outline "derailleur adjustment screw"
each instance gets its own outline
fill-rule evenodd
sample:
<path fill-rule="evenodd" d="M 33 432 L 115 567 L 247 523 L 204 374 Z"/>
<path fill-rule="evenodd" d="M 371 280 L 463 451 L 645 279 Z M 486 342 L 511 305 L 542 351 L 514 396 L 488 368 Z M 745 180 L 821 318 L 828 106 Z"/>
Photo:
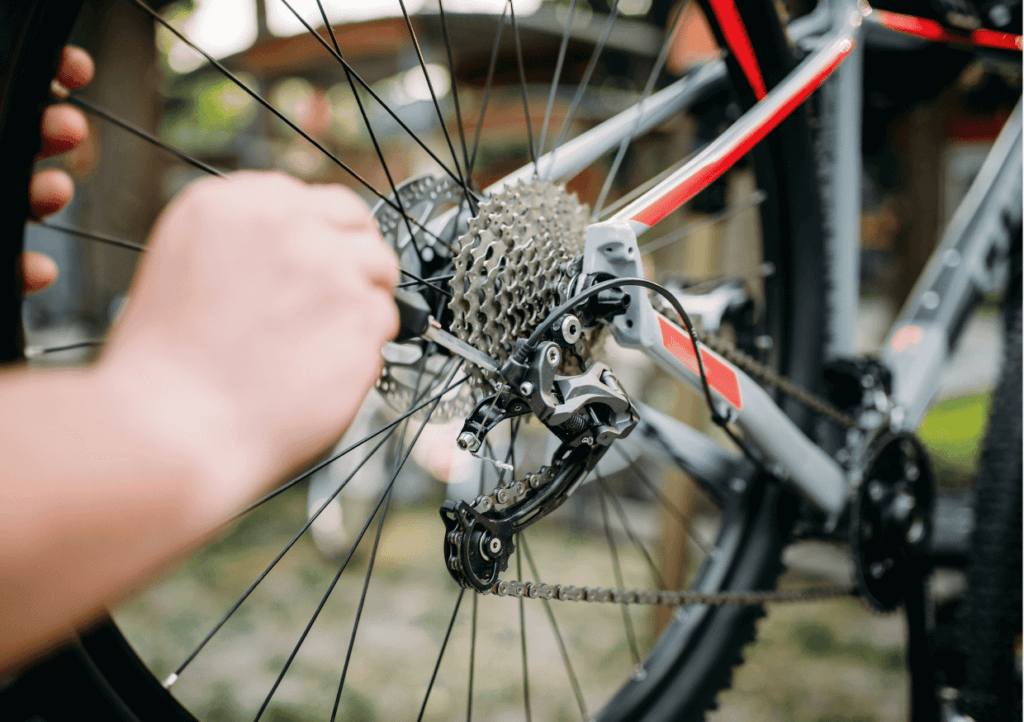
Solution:
<path fill-rule="evenodd" d="M 595 442 L 594 437 L 587 435 L 580 438 L 580 443 L 587 446 L 593 446 Z"/>
<path fill-rule="evenodd" d="M 472 433 L 467 431 L 461 433 L 458 437 L 456 442 L 459 449 L 466 451 L 473 452 L 477 451 L 481 445 L 481 441 Z"/>
<path fill-rule="evenodd" d="M 525 382 L 520 385 L 519 390 L 522 395 L 528 397 L 532 394 L 534 390 L 534 385 L 530 382 Z"/>
<path fill-rule="evenodd" d="M 571 345 L 576 343 L 580 339 L 582 332 L 581 324 L 578 318 L 572 315 L 564 317 L 560 326 L 560 331 L 563 339 L 566 343 Z"/>
<path fill-rule="evenodd" d="M 561 360 L 561 353 L 559 349 L 556 345 L 551 345 L 546 352 L 546 362 L 553 367 L 557 367 Z"/>

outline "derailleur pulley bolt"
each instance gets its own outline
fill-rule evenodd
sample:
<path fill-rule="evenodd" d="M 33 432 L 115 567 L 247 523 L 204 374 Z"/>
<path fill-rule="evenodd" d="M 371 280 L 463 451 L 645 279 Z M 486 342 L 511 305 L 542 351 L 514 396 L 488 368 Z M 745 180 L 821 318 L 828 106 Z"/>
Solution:
<path fill-rule="evenodd" d="M 488 551 L 492 554 L 499 554 L 502 550 L 502 545 L 501 541 L 496 537 L 492 537 L 488 543 Z"/>
<path fill-rule="evenodd" d="M 456 442 L 459 449 L 466 451 L 473 452 L 477 451 L 481 445 L 481 441 L 475 435 L 467 431 L 461 433 L 458 437 Z"/>

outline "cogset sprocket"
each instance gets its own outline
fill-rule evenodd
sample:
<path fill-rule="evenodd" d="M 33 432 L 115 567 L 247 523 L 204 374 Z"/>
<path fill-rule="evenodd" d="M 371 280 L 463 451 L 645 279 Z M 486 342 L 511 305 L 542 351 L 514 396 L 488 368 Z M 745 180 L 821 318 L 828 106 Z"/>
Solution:
<path fill-rule="evenodd" d="M 582 251 L 589 210 L 559 185 L 535 179 L 506 187 L 481 205 L 478 214 L 470 221 L 466 232 L 459 240 L 459 251 L 454 260 L 454 275 L 451 281 L 452 297 L 449 306 L 454 316 L 451 326 L 451 333 L 502 363 L 513 353 L 516 339 L 526 338 L 557 305 L 560 285 L 568 281 L 565 269 L 567 262 Z M 494 380 L 479 369 L 473 372 L 473 386 L 486 392 L 494 387 Z M 585 340 L 576 345 L 581 359 L 586 352 Z"/>

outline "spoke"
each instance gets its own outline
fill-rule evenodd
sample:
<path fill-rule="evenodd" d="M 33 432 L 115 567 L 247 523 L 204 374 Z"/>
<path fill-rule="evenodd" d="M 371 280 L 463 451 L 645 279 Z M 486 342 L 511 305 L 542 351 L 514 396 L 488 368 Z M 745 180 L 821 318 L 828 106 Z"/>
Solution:
<path fill-rule="evenodd" d="M 191 48 L 200 54 L 220 72 L 280 120 L 319 150 L 333 162 L 372 193 L 396 211 L 401 213 L 400 208 L 353 169 L 281 113 L 260 95 L 245 84 L 222 64 L 190 40 L 141 0 L 131 0 L 162 26 Z"/>
<path fill-rule="evenodd" d="M 740 272 L 713 277 L 686 285 L 682 290 L 686 293 L 700 293 L 713 290 L 724 283 L 736 282 L 751 278 L 768 278 L 775 274 L 775 265 L 769 261 Z"/>
<path fill-rule="evenodd" d="M 366 113 L 364 105 L 355 85 L 352 71 L 347 64 L 342 61 L 342 66 L 358 108 L 392 192 L 400 214 L 404 220 L 414 249 L 422 264 L 421 250 L 416 242 L 415 235 L 410 224 L 411 218 L 405 210 L 394 181 L 374 131 Z M 314 37 L 329 51 L 331 50 L 319 33 L 315 31 L 287 0 L 280 0 Z M 334 46 L 335 56 L 341 61 L 340 48 L 332 26 L 328 20 L 321 0 L 316 0 L 323 22 L 329 33 Z"/>
<path fill-rule="evenodd" d="M 49 221 L 40 220 L 36 220 L 35 224 L 39 227 L 48 229 L 122 248 L 143 252 L 147 249 L 143 244 L 121 240 L 105 234 L 78 229 Z"/>
<path fill-rule="evenodd" d="M 454 278 L 454 274 L 448 274 L 446 275 L 438 276 L 397 284 L 397 288 L 406 288 L 416 286 L 426 285 L 439 291 L 436 286 L 430 286 L 430 283 L 443 282 L 449 281 Z"/>
<path fill-rule="evenodd" d="M 597 200 L 591 218 L 593 222 L 598 218 L 612 184 L 631 141 L 641 126 L 644 114 L 638 113 L 633 131 L 622 140 Z M 639 107 L 644 107 L 643 105 L 651 94 L 667 59 L 678 24 L 684 13 L 680 11 L 676 13 L 676 17 L 668 31 L 664 42 L 647 81 L 640 100 Z"/>
<path fill-rule="evenodd" d="M 617 546 L 612 535 L 607 507 L 606 495 L 603 478 L 597 476 L 600 505 L 604 529 L 610 552 L 615 580 L 619 590 L 625 588 Z M 640 656 L 635 634 L 627 606 L 619 604 L 622 614 L 625 631 L 630 651 L 635 665 L 640 665 Z"/>
<path fill-rule="evenodd" d="M 636 476 L 662 506 L 674 516 L 684 529 L 693 542 L 698 546 L 705 555 L 710 557 L 714 555 L 713 545 L 703 539 L 683 512 L 669 500 L 653 481 L 648 478 L 634 461 L 622 450 L 617 451 L 627 463 Z"/>
<path fill-rule="evenodd" d="M 467 175 L 471 175 L 474 167 L 482 129 L 493 81 L 503 28 L 508 7 L 508 2 L 503 7 L 502 14 L 498 22 L 493 46 L 488 68 L 488 73 L 485 85 L 484 94 L 467 171 Z"/>
<path fill-rule="evenodd" d="M 467 183 L 471 182 L 469 158 L 462 119 L 461 109 L 456 81 L 456 75 L 449 34 L 447 19 L 442 0 L 438 0 L 439 11 L 443 37 L 446 49 L 451 77 L 451 84 L 457 123 L 459 131 L 461 147 L 463 152 L 464 165 L 466 169 L 465 176 Z"/>
<path fill-rule="evenodd" d="M 545 599 L 541 599 L 556 638 L 564 664 L 580 710 L 581 718 L 585 721 L 589 719 L 583 695 L 577 678 L 571 663 L 565 643 L 559 628 L 549 601 Z M 520 544 L 532 573 L 538 584 L 543 583 L 527 544 L 525 535 L 519 534 Z"/>
<path fill-rule="evenodd" d="M 562 38 L 546 109 L 538 147 L 538 155 L 542 155 L 555 99 L 563 67 L 575 12 L 577 0 L 571 0 L 565 27 Z"/>
<path fill-rule="evenodd" d="M 474 593 L 472 599 L 471 636 L 469 663 L 468 688 L 467 697 L 467 722 L 471 722 L 472 718 L 472 710 L 474 690 L 475 655 L 476 649 L 478 606 L 479 595 Z"/>
<path fill-rule="evenodd" d="M 332 710 L 331 722 L 335 722 L 340 704 L 340 700 L 350 663 L 356 637 L 365 603 L 367 592 L 379 546 L 379 543 L 384 521 L 392 496 L 393 489 L 390 484 L 385 495 L 384 505 L 380 514 L 367 570 L 363 584 L 352 631 L 346 653 L 346 657 L 339 683 L 338 689 Z M 397 477 L 398 470 L 394 473 Z"/>
<path fill-rule="evenodd" d="M 231 522 L 274 498 L 373 438 L 395 427 L 403 421 L 428 405 L 439 400 L 447 393 L 465 382 L 470 377 L 464 376 L 457 380 L 449 382 L 440 392 L 419 403 L 396 419 L 326 460 L 321 462 L 254 502 L 234 516 Z"/>
<path fill-rule="evenodd" d="M 405 4 L 405 0 L 398 0 L 425 79 L 432 99 L 442 132 L 445 138 L 455 165 L 455 169 L 467 200 L 471 208 L 475 209 L 474 201 L 471 195 L 465 178 L 462 174 L 457 154 L 455 150 L 442 113 L 439 102 L 427 69 L 425 60 L 417 37 L 412 25 L 410 16 Z M 453 75 L 451 82 L 454 88 L 455 79 Z"/>
<path fill-rule="evenodd" d="M 527 646 L 525 616 L 525 600 L 521 596 L 518 599 L 520 630 L 521 656 L 522 666 L 523 694 L 525 717 L 526 722 L 532 722 L 528 668 Z M 517 576 L 519 580 L 523 580 L 522 554 L 516 552 Z M 517 541 L 521 541 L 521 536 L 517 534 Z"/>
<path fill-rule="evenodd" d="M 422 264 L 423 259 L 410 222 L 410 218 L 399 195 L 389 168 L 367 115 L 362 101 L 356 88 L 351 72 L 343 65 L 348 83 L 359 110 L 364 123 L 395 199 L 408 231 L 413 248 Z M 336 52 L 340 56 L 341 51 L 332 26 L 328 19 L 321 0 L 316 0 L 323 22 L 329 33 Z M 308 29 L 319 38 L 319 33 L 314 32 L 305 22 L 305 21 L 285 0 L 281 0 Z"/>
<path fill-rule="evenodd" d="M 168 688 L 176 682 L 180 675 L 262 581 L 312 524 L 320 514 L 389 438 L 397 425 L 428 404 L 434 404 L 427 415 L 427 420 L 446 393 L 467 378 L 463 377 L 457 382 L 453 382 L 451 377 L 442 391 L 406 413 L 400 418 L 349 447 L 342 452 L 321 463 L 236 515 L 233 520 L 256 507 L 336 460 L 361 444 L 386 431 L 387 435 L 381 439 L 331 495 L 323 502 L 286 546 L 223 616 L 199 644 L 166 680 L 163 685 Z M 350 557 L 369 525 L 370 521 L 383 500 L 383 496 L 358 536 L 349 553 Z M 462 364 L 461 360 L 452 372 L 453 377 Z"/>
<path fill-rule="evenodd" d="M 374 543 L 358 611 L 349 645 L 349 649 L 338 692 L 338 699 L 340 697 L 362 609 L 379 542 L 382 526 L 395 482 L 440 400 L 438 398 L 422 422 L 414 438 L 406 448 L 400 460 L 396 461 L 395 468 L 388 483 L 345 558 L 331 582 L 272 686 L 253 721 L 258 721 L 266 709 L 312 627 L 348 565 L 374 518 L 380 512 Z M 426 363 L 421 367 L 417 383 L 417 389 L 422 379 Z M 335 710 L 338 706 L 336 697 Z"/>
<path fill-rule="evenodd" d="M 448 167 L 416 134 L 350 65 L 339 52 L 333 48 L 314 30 L 306 22 L 285 0 L 281 0 L 302 24 L 310 31 L 326 50 L 333 55 L 350 75 L 407 133 L 454 181 L 460 182 L 459 176 Z M 333 39 L 333 30 L 328 23 L 329 29 Z"/>
<path fill-rule="evenodd" d="M 614 507 L 618 518 L 630 540 L 636 545 L 648 564 L 660 589 L 666 589 L 666 584 L 661 575 L 659 568 L 643 542 L 632 529 L 625 511 L 613 490 L 599 476 L 598 481 L 603 491 L 607 493 L 607 497 Z"/>
<path fill-rule="evenodd" d="M 537 151 L 534 145 L 534 141 L 525 74 L 519 31 L 515 13 L 513 0 L 508 0 L 508 4 L 515 43 L 517 62 L 520 80 L 520 86 L 528 135 L 528 143 L 531 159 L 534 165 L 535 176 L 538 172 L 537 160 Z"/>
<path fill-rule="evenodd" d="M 334 491 L 308 519 L 301 528 L 228 610 L 195 648 L 164 683 L 164 687 L 170 687 L 212 639 L 286 554 L 312 525 L 326 507 L 332 502 L 364 465 L 383 445 L 394 431 L 393 425 L 388 434 L 380 440 L 348 476 L 339 485 Z M 363 536 L 361 532 L 351 550 L 353 551 Z"/>
<path fill-rule="evenodd" d="M 718 212 L 706 216 L 696 221 L 689 223 L 674 231 L 641 246 L 639 251 L 644 254 L 658 250 L 685 239 L 704 228 L 725 221 L 739 213 L 750 208 L 758 206 L 767 200 L 767 193 L 762 190 L 758 190 L 739 201 Z"/>
<path fill-rule="evenodd" d="M 224 173 L 181 151 L 168 144 L 141 128 L 102 109 L 78 95 L 70 95 L 62 100 L 79 107 L 113 124 L 162 149 L 194 167 L 207 173 L 219 177 L 224 177 Z"/>
<path fill-rule="evenodd" d="M 589 82 L 596 67 L 598 60 L 616 19 L 620 0 L 616 0 L 603 28 L 598 42 L 595 47 L 573 99 L 570 109 L 561 127 L 559 135 L 551 152 L 551 162 L 548 168 L 553 168 L 555 159 L 559 148 L 565 140 L 576 113 L 581 103 Z"/>
<path fill-rule="evenodd" d="M 338 717 L 338 707 L 341 703 L 341 694 L 345 687 L 345 679 L 348 675 L 348 668 L 352 658 L 352 651 L 355 645 L 355 636 L 358 631 L 361 617 L 373 568 L 374 560 L 377 555 L 377 546 L 380 536 L 384 518 L 382 513 L 380 523 L 377 528 L 377 539 L 374 543 L 374 550 L 370 560 L 370 566 L 367 570 L 367 576 L 362 585 L 362 594 L 352 627 L 352 633 L 348 640 L 348 648 L 345 654 L 345 664 L 341 671 L 341 678 L 338 682 L 338 692 L 334 699 L 334 707 L 330 717 L 332 722 Z M 400 459 L 395 460 L 394 470 L 385 492 L 389 500 L 396 479 L 408 460 L 435 410 L 440 402 L 439 398 L 430 409 L 403 455 L 399 453 Z M 426 367 L 426 358 L 433 346 L 433 343 L 427 345 L 427 352 L 424 356 L 424 363 L 420 370 L 420 374 L 416 382 L 417 390 L 423 380 L 423 374 Z M 462 366 L 461 361 L 452 373 L 456 374 Z M 402 440 L 404 440 L 404 430 L 402 430 Z"/>
<path fill-rule="evenodd" d="M 452 293 L 438 286 L 434 285 L 428 281 L 410 272 L 400 268 L 399 270 L 401 274 L 410 278 L 414 279 L 415 283 L 426 286 L 450 298 L 452 297 Z"/>
<path fill-rule="evenodd" d="M 63 345 L 41 348 L 30 346 L 26 347 L 24 351 L 24 356 L 28 359 L 33 359 L 45 354 L 56 353 L 85 348 L 89 348 L 99 346 L 103 344 L 104 340 L 87 340 Z"/>
<path fill-rule="evenodd" d="M 427 688 L 417 720 L 419 722 L 422 720 L 433 687 L 455 622 L 457 617 L 461 602 L 465 592 L 465 588 L 461 588 L 457 597 L 454 607 L 436 663 Z M 474 593 L 474 605 L 477 596 Z M 475 630 L 475 616 L 474 618 L 474 632 Z M 331 721 L 334 722 L 333 716 Z"/>
<path fill-rule="evenodd" d="M 386 511 L 387 502 L 390 498 L 391 485 L 389 485 L 378 501 L 372 513 L 365 523 L 359 534 L 321 599 L 311 618 L 305 627 L 254 718 L 254 722 L 258 721 L 264 713 L 316 620 L 352 558 L 356 549 L 361 541 L 377 513 L 383 505 Z M 376 542 L 379 538 L 380 530 L 384 517 L 384 513 L 380 513 L 374 548 L 376 552 Z M 370 565 L 372 569 L 372 557 Z"/>

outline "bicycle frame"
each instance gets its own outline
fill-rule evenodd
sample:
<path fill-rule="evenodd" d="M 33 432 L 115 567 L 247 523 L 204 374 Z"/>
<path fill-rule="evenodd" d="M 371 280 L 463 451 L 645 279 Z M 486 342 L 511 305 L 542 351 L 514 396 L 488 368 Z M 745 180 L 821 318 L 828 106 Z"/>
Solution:
<path fill-rule="evenodd" d="M 730 48 L 760 100 L 718 138 L 605 221 L 587 228 L 583 273 L 606 272 L 618 276 L 644 276 L 637 238 L 710 184 L 769 133 L 829 78 L 834 77 L 831 111 L 822 120 L 836 166 L 825 170 L 832 180 L 823 200 L 831 213 L 835 232 L 827 239 L 836 277 L 831 285 L 837 344 L 828 351 L 835 356 L 851 353 L 856 318 L 859 232 L 860 47 L 865 28 L 935 41 L 1020 51 L 1021 36 L 985 30 L 956 36 L 933 21 L 871 9 L 866 3 L 841 0 L 824 5 L 790 27 L 794 41 L 814 49 L 771 92 L 764 92 L 764 83 L 731 0 L 710 0 Z M 888 336 L 882 358 L 894 372 L 893 404 L 883 409 L 895 429 L 914 429 L 937 386 L 938 377 L 973 300 L 997 284 L 1009 245 L 997 226 L 1005 214 L 1020 216 L 1021 174 L 1021 107 L 1019 102 Z M 805 499 L 835 521 L 845 508 L 852 475 L 804 434 L 757 383 L 715 352 L 700 349 L 714 401 L 769 461 L 774 475 L 789 480 Z M 683 109 L 726 79 L 723 60 L 695 72 L 526 167 L 488 189 L 489 193 L 535 174 L 560 180 L 575 174 L 626 138 L 638 135 Z M 699 391 L 703 390 L 693 346 L 684 330 L 654 310 L 645 291 L 633 287 L 630 309 L 611 326 L 619 344 L 642 350 L 669 373 Z M 659 436 L 680 442 L 667 456 L 710 489 L 720 490 L 722 478 L 701 478 L 700 469 L 733 469 L 739 460 L 712 441 L 662 414 L 644 421 L 658 427 Z M 687 458 L 688 446 L 715 457 L 713 465 Z"/>

